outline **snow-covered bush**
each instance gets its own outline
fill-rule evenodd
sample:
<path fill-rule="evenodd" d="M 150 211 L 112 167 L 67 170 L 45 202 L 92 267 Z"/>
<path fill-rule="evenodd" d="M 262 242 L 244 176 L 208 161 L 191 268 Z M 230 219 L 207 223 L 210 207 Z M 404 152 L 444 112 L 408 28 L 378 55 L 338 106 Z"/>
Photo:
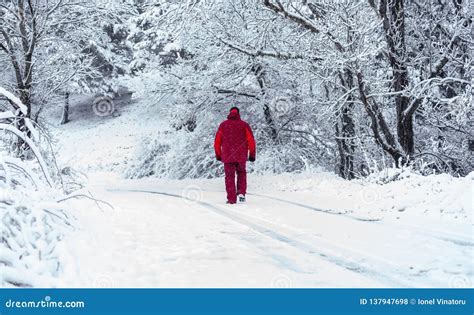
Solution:
<path fill-rule="evenodd" d="M 56 252 L 56 246 L 70 227 L 69 219 L 65 211 L 55 202 L 53 193 L 47 194 L 44 191 L 40 193 L 30 190 L 26 192 L 4 187 L 0 187 L 0 286 L 41 287 L 54 286 L 53 277 L 57 276 L 60 271 L 60 261 Z"/>
<path fill-rule="evenodd" d="M 57 201 L 63 193 L 55 188 L 60 183 L 53 179 L 50 168 L 37 144 L 39 140 L 39 132 L 33 125 L 30 120 L 24 117 L 26 108 L 15 96 L 0 87 L 0 93 L 16 106 L 17 112 L 5 111 L 0 113 L 0 132 L 2 136 L 7 133 L 14 136 L 14 142 L 21 141 L 24 145 L 22 149 L 27 150 L 28 154 L 21 155 L 23 160 L 10 155 L 5 155 L 9 150 L 2 150 L 0 157 L 0 286 L 16 286 L 25 287 L 53 285 L 53 279 L 60 270 L 60 262 L 55 250 L 57 244 L 62 238 L 67 228 L 71 226 L 66 212 Z M 20 131 L 16 126 L 21 118 L 28 130 Z"/>
<path fill-rule="evenodd" d="M 174 128 L 165 132 L 156 133 L 152 139 L 145 140 L 139 148 L 134 159 L 135 163 L 131 164 L 126 171 L 125 175 L 129 178 L 138 178 L 150 176 L 173 178 L 177 179 L 190 178 L 212 178 L 223 175 L 222 163 L 216 161 L 213 144 L 216 132 L 220 123 L 226 119 L 230 106 L 222 102 L 220 111 L 211 110 L 212 104 L 207 105 L 203 111 L 191 113 L 192 109 L 184 106 L 178 106 L 180 115 L 173 116 L 174 109 L 163 113 L 170 121 Z M 316 128 L 311 132 L 305 127 L 300 128 L 300 133 L 306 133 L 304 141 L 299 137 L 293 137 L 291 132 L 282 131 L 276 139 L 271 138 L 265 124 L 261 122 L 264 118 L 260 110 L 261 104 L 242 104 L 241 109 L 242 118 L 252 126 L 257 144 L 257 158 L 255 163 L 248 163 L 248 171 L 262 173 L 296 172 L 305 170 L 313 166 L 325 163 L 327 157 L 331 157 L 333 149 L 329 146 L 316 141 Z M 274 124 L 279 128 L 288 120 L 274 115 Z M 286 127 L 293 128 L 292 123 Z M 197 122 L 193 127 L 192 121 Z M 293 118 L 297 120 L 302 118 Z"/>
<path fill-rule="evenodd" d="M 205 139 L 198 139 L 195 135 L 184 130 L 173 133 L 171 138 L 170 132 L 159 134 L 157 139 L 145 141 L 141 148 L 137 153 L 136 163 L 130 166 L 126 172 L 126 176 L 130 178 L 138 178 L 150 176 L 164 177 L 181 179 L 186 178 L 210 178 L 215 177 L 220 174 L 218 163 L 215 159 L 213 153 L 212 143 L 213 139 L 209 136 Z M 189 153 L 187 150 L 193 142 L 196 149 Z M 195 143 L 200 141 L 201 145 Z"/>

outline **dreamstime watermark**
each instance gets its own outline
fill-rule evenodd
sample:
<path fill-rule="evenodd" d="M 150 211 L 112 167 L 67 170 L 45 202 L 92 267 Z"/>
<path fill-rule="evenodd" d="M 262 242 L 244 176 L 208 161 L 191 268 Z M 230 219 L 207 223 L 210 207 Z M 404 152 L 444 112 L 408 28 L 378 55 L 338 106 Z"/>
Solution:
<path fill-rule="evenodd" d="M 279 96 L 274 98 L 273 98 L 271 103 L 271 107 L 276 113 L 281 114 L 285 114 L 289 112 L 292 106 L 291 100 L 287 97 Z"/>
<path fill-rule="evenodd" d="M 10 299 L 5 302 L 5 307 L 13 309 L 14 308 L 72 308 L 85 308 L 85 301 L 53 301 L 50 296 L 45 296 L 44 300 L 35 301 L 29 300 L 31 301 L 15 301 Z"/>
<path fill-rule="evenodd" d="M 112 98 L 105 96 L 100 96 L 95 99 L 92 106 L 94 112 L 97 116 L 102 117 L 106 117 L 112 115 L 115 111 L 115 105 L 112 99 Z"/>
<path fill-rule="evenodd" d="M 472 284 L 470 280 L 467 276 L 461 275 L 453 275 L 449 280 L 449 287 L 452 288 L 471 288 Z"/>
<path fill-rule="evenodd" d="M 381 197 L 378 191 L 369 187 L 365 187 L 360 191 L 360 195 L 362 202 L 368 205 L 374 204 L 378 202 L 381 198 Z"/>
<path fill-rule="evenodd" d="M 281 274 L 279 274 L 273 278 L 271 282 L 271 286 L 274 288 L 290 288 L 292 287 L 292 283 L 291 279 L 287 275 Z"/>
<path fill-rule="evenodd" d="M 202 190 L 199 186 L 191 185 L 186 187 L 182 190 L 181 197 L 186 200 L 184 201 L 190 204 L 198 203 L 203 200 Z"/>
<path fill-rule="evenodd" d="M 113 280 L 109 275 L 103 274 L 96 276 L 95 279 L 93 281 L 93 287 L 96 288 L 111 288 L 115 286 Z"/>

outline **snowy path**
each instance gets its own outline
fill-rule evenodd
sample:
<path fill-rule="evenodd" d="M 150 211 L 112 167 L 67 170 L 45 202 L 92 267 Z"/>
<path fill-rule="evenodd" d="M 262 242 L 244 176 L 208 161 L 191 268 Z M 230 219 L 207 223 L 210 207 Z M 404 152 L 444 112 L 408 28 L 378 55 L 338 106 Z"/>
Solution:
<path fill-rule="evenodd" d="M 67 241 L 70 259 L 67 272 L 70 276 L 63 285 L 127 287 L 349 287 L 409 287 L 413 286 L 446 287 L 457 281 L 472 281 L 473 244 L 470 235 L 464 231 L 457 233 L 431 230 L 407 225 L 398 225 L 393 222 L 371 221 L 364 218 L 319 209 L 310 205 L 270 195 L 249 195 L 249 203 L 227 206 L 222 201 L 224 194 L 216 189 L 205 190 L 195 187 L 150 187 L 146 185 L 97 186 L 93 194 L 113 204 L 115 211 L 102 206 L 103 211 L 98 211 L 93 203 L 77 215 L 81 228 Z"/>

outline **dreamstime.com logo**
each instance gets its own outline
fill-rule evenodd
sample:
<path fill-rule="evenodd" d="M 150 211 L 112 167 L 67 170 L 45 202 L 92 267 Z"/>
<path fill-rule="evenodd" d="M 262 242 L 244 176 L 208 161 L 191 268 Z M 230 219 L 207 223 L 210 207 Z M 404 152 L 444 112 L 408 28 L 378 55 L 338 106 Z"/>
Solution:
<path fill-rule="evenodd" d="M 199 186 L 191 185 L 184 188 L 181 193 L 181 197 L 184 198 L 185 202 L 189 204 L 193 204 L 201 202 L 203 199 L 203 195 L 202 190 Z"/>
<path fill-rule="evenodd" d="M 110 97 L 104 96 L 100 96 L 102 97 L 98 97 L 94 100 L 92 108 L 95 114 L 100 117 L 106 117 L 112 115 L 115 111 L 115 105 L 113 101 Z"/>
<path fill-rule="evenodd" d="M 21 309 L 46 308 L 52 308 L 50 309 L 59 308 L 85 308 L 85 301 L 53 301 L 50 296 L 45 296 L 44 300 L 34 301 L 15 301 L 10 299 L 5 302 L 5 307 L 8 309 L 23 308 Z"/>
<path fill-rule="evenodd" d="M 290 288 L 292 287 L 292 283 L 291 279 L 287 275 L 281 274 L 279 274 L 273 278 L 271 283 L 273 288 Z"/>
<path fill-rule="evenodd" d="M 292 107 L 292 103 L 290 98 L 282 96 L 280 96 L 272 99 L 271 104 L 271 108 L 277 113 L 281 115 L 288 114 L 290 111 Z"/>

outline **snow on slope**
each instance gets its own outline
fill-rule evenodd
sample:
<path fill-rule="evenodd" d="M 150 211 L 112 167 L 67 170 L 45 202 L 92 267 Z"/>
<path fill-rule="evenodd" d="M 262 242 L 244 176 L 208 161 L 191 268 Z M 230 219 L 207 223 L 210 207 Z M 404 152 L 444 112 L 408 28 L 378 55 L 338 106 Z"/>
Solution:
<path fill-rule="evenodd" d="M 76 97 L 71 100 L 71 121 L 64 125 L 54 124 L 53 133 L 57 141 L 58 155 L 60 165 L 71 167 L 84 172 L 90 172 L 107 170 L 120 172 L 127 164 L 134 154 L 136 147 L 144 140 L 167 128 L 167 124 L 162 121 L 159 113 L 149 102 L 138 99 L 129 104 L 127 102 L 115 101 L 115 110 L 110 116 L 102 117 L 95 115 L 92 109 L 94 99 L 93 95 L 84 97 Z M 60 107 L 52 115 L 56 121 L 60 122 Z"/>

